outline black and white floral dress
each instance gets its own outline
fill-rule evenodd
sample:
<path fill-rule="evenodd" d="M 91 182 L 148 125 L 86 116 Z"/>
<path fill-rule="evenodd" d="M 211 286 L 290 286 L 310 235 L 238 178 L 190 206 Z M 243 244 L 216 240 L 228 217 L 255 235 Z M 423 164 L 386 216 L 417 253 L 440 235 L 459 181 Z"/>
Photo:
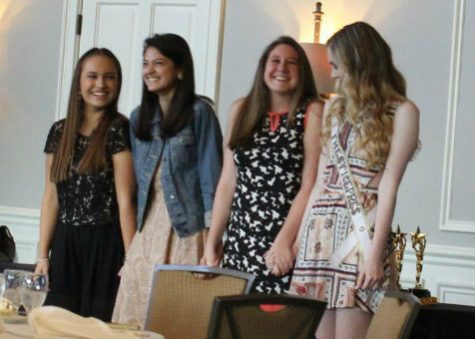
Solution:
<path fill-rule="evenodd" d="M 283 293 L 289 288 L 291 273 L 281 277 L 271 275 L 265 264 L 264 254 L 269 250 L 273 242 L 284 223 L 292 202 L 300 188 L 304 154 L 303 139 L 306 104 L 297 110 L 293 123 L 289 128 L 287 124 L 288 115 L 284 113 L 268 113 L 260 129 L 255 133 L 252 141 L 248 147 L 234 150 L 234 160 L 237 171 L 237 182 L 227 232 L 227 239 L 224 246 L 224 255 L 223 266 L 234 269 L 255 274 L 256 278 L 253 292 L 270 293 Z"/>

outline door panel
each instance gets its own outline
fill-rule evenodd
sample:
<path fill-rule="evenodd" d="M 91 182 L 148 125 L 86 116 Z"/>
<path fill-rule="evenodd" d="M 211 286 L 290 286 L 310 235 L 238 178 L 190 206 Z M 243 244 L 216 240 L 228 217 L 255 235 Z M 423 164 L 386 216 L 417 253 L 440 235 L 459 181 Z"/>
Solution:
<path fill-rule="evenodd" d="M 146 37 L 147 27 L 143 25 L 145 16 L 145 12 L 143 7 L 139 1 L 134 2 L 117 0 L 109 1 L 95 1 L 85 0 L 83 7 L 83 28 L 80 43 L 80 56 L 93 46 L 100 47 L 105 47 L 111 50 L 117 57 L 121 63 L 123 75 L 123 82 L 119 104 L 119 111 L 129 116 L 131 110 L 138 105 L 141 91 L 141 68 L 142 40 L 138 37 Z"/>

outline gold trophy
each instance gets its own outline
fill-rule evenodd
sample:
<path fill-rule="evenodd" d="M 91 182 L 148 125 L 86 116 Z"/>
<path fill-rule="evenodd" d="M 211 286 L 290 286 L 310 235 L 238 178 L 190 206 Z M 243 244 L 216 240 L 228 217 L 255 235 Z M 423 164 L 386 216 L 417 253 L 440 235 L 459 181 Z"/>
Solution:
<path fill-rule="evenodd" d="M 421 275 L 423 266 L 423 262 L 424 252 L 426 244 L 426 238 L 427 234 L 420 232 L 420 228 L 418 226 L 416 232 L 410 232 L 412 242 L 412 246 L 415 251 L 416 255 L 416 283 L 414 288 L 408 290 L 413 294 L 420 299 L 422 304 L 432 304 L 437 302 L 436 297 L 431 297 L 430 291 L 424 288 L 421 282 Z"/>
<path fill-rule="evenodd" d="M 396 280 L 398 288 L 401 289 L 400 280 L 400 276 L 402 269 L 403 260 L 405 247 L 406 247 L 406 233 L 402 233 L 398 224 L 397 228 L 397 232 L 393 232 L 392 243 L 394 251 L 395 256 L 396 276 Z"/>

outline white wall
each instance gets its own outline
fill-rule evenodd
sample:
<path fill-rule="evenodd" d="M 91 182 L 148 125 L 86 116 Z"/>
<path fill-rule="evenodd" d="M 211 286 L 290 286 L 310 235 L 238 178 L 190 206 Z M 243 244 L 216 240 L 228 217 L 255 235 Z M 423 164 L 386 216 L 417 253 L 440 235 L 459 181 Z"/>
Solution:
<path fill-rule="evenodd" d="M 473 1 L 455 0 L 397 0 L 391 1 L 369 0 L 323 0 L 324 12 L 321 35 L 325 38 L 343 25 L 359 20 L 364 20 L 375 26 L 392 46 L 395 63 L 405 76 L 408 84 L 408 96 L 417 103 L 421 111 L 421 135 L 422 149 L 415 161 L 410 164 L 400 190 L 394 224 L 400 224 L 404 232 L 414 231 L 418 225 L 429 235 L 423 277 L 431 290 L 446 301 L 463 302 L 475 305 L 475 182 L 469 178 L 475 169 L 475 160 L 470 155 L 473 139 L 474 116 L 470 109 L 474 107 L 474 35 L 475 5 Z M 48 128 L 54 118 L 61 26 L 61 0 L 0 0 L 0 188 L 0 222 L 14 225 L 14 236 L 24 239 L 20 260 L 31 261 L 35 257 L 31 247 L 36 240 L 38 213 L 43 186 L 43 160 L 42 149 Z M 267 44 L 279 35 L 286 34 L 308 42 L 312 34 L 314 1 L 276 0 L 227 0 L 225 19 L 219 103 L 219 114 L 224 127 L 230 104 L 249 90 L 259 56 Z M 458 50 L 453 44 L 454 25 L 458 22 L 453 10 L 460 5 L 465 5 L 465 10 L 459 59 L 452 60 Z M 414 255 L 408 247 L 403 275 L 405 285 L 412 285 L 414 278 Z M 452 153 L 446 153 L 446 140 L 449 146 L 453 146 Z"/>
<path fill-rule="evenodd" d="M 44 163 L 43 148 L 49 128 L 55 116 L 60 40 L 62 20 L 62 0 L 0 0 L 0 223 L 10 225 L 18 247 L 20 261 L 34 262 L 36 241 L 38 234 L 38 225 L 39 209 L 44 182 Z"/>
<path fill-rule="evenodd" d="M 0 206 L 38 208 L 43 180 L 43 169 L 44 159 L 42 155 L 43 141 L 54 118 L 59 55 L 62 6 L 62 0 L 0 0 L 0 146 L 1 171 L 0 182 Z"/>

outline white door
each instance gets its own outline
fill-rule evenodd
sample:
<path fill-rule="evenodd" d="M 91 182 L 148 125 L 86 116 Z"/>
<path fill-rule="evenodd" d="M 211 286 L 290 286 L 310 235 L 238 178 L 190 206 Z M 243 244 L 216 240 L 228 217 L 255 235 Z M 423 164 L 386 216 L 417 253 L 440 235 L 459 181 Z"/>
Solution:
<path fill-rule="evenodd" d="M 219 59 L 221 44 L 221 38 L 222 12 L 225 0 L 82 0 L 77 3 L 77 13 L 82 13 L 82 29 L 79 41 L 78 55 L 81 55 L 92 47 L 105 47 L 109 49 L 117 56 L 121 63 L 123 74 L 123 82 L 119 106 L 119 111 L 128 116 L 133 108 L 140 103 L 142 87 L 141 71 L 143 44 L 145 38 L 155 33 L 176 33 L 186 39 L 190 46 L 194 59 L 196 86 L 197 93 L 206 95 L 216 101 L 218 95 Z M 66 105 L 67 98 L 61 98 L 62 106 Z M 67 83 L 68 77 L 65 75 L 63 83 Z M 62 117 L 66 114 L 63 109 Z"/>

